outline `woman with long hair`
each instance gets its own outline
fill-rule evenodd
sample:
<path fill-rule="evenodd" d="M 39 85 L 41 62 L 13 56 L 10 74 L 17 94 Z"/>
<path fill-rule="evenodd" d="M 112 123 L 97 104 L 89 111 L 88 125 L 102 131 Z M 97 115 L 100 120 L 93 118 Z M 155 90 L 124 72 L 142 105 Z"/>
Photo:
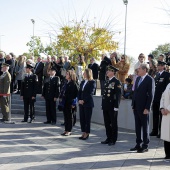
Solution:
<path fill-rule="evenodd" d="M 74 102 L 75 98 L 76 99 L 78 91 L 78 88 L 76 82 L 76 76 L 74 71 L 72 70 L 68 70 L 66 73 L 66 79 L 67 81 L 65 85 L 64 90 L 62 97 L 63 111 L 64 115 L 65 129 L 65 131 L 60 135 L 67 136 L 71 135 L 72 125 L 73 125 L 72 120 L 72 108 L 75 107 Z"/>
<path fill-rule="evenodd" d="M 21 82 L 23 79 L 26 72 L 25 68 L 26 64 L 26 57 L 22 55 L 21 54 L 18 58 L 18 60 L 17 64 L 15 68 L 16 77 L 15 80 L 17 80 L 18 86 L 18 92 L 17 92 L 19 95 L 21 88 Z"/>
<path fill-rule="evenodd" d="M 80 87 L 78 94 L 79 111 L 80 117 L 80 123 L 81 127 L 82 135 L 79 139 L 84 140 L 88 139 L 90 132 L 90 126 L 91 122 L 92 110 L 94 106 L 93 96 L 96 88 L 96 83 L 93 79 L 92 70 L 90 69 L 85 69 L 84 73 L 83 74 L 84 80 L 81 82 Z"/>

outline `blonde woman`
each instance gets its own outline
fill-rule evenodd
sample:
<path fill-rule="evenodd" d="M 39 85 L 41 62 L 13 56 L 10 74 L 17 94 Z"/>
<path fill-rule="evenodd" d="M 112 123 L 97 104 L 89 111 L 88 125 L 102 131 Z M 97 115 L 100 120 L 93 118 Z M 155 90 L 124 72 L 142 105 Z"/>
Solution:
<path fill-rule="evenodd" d="M 63 108 L 64 117 L 65 127 L 65 131 L 60 135 L 67 136 L 71 135 L 72 125 L 73 125 L 72 120 L 72 108 L 75 107 L 73 103 L 77 96 L 78 90 L 78 88 L 76 82 L 76 76 L 74 71 L 72 70 L 68 70 L 66 73 L 66 78 L 67 82 L 62 86 L 64 86 L 63 89 L 63 94 L 61 100 L 62 100 Z"/>
<path fill-rule="evenodd" d="M 90 127 L 92 112 L 92 110 L 94 106 L 93 96 L 96 88 L 96 83 L 93 79 L 92 70 L 90 69 L 85 69 L 84 73 L 83 74 L 84 80 L 81 82 L 80 87 L 78 94 L 79 111 L 80 117 L 80 123 L 81 127 L 82 135 L 79 139 L 84 140 L 88 139 L 90 132 Z"/>
<path fill-rule="evenodd" d="M 21 89 L 21 82 L 23 79 L 26 72 L 25 68 L 26 66 L 26 57 L 22 55 L 21 54 L 18 58 L 18 61 L 15 68 L 16 77 L 15 80 L 17 80 L 18 85 L 18 89 L 17 93 L 19 94 Z"/>

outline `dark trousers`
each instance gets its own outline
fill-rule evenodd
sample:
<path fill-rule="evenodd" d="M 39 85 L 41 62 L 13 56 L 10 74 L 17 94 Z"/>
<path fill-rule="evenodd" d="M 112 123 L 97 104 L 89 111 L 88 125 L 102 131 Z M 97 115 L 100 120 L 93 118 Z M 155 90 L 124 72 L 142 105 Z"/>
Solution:
<path fill-rule="evenodd" d="M 73 124 L 72 121 L 72 110 L 71 105 L 67 104 L 66 104 L 63 109 L 64 117 L 65 127 L 65 131 L 70 132 L 71 132 Z"/>
<path fill-rule="evenodd" d="M 117 141 L 118 133 L 118 129 L 117 118 L 118 112 L 113 110 L 103 110 L 104 124 L 105 124 L 106 132 L 107 139 L 110 141 L 115 142 Z"/>
<path fill-rule="evenodd" d="M 53 100 L 55 99 L 45 99 L 46 103 L 46 112 L 47 122 L 52 122 L 56 123 L 56 101 Z"/>
<path fill-rule="evenodd" d="M 100 80 L 100 85 L 101 91 L 101 95 L 103 95 L 104 86 L 105 80 Z"/>
<path fill-rule="evenodd" d="M 29 116 L 30 116 L 30 117 L 32 121 L 35 117 L 35 111 L 34 104 L 35 100 L 31 100 L 33 99 L 31 97 L 25 98 L 26 97 L 23 98 L 24 104 L 24 120 L 27 121 Z M 30 113 L 29 115 L 29 111 L 30 109 Z"/>
<path fill-rule="evenodd" d="M 10 108 L 9 103 L 9 97 L 2 97 L 1 95 L 0 100 L 0 104 L 1 110 L 3 117 L 3 118 L 5 121 L 9 121 L 10 117 L 9 116 L 9 110 L 10 112 L 9 108 L 10 110 L 9 106 Z"/>
<path fill-rule="evenodd" d="M 170 157 L 170 142 L 164 141 L 164 149 L 166 157 Z"/>
<path fill-rule="evenodd" d="M 17 80 L 18 84 L 18 91 L 22 90 L 21 89 L 21 81 L 23 80 Z"/>
<path fill-rule="evenodd" d="M 94 108 L 90 107 L 85 107 L 81 105 L 79 105 L 79 109 L 80 119 L 81 131 L 83 132 L 90 133 L 91 118 L 92 114 L 92 109 Z"/>
<path fill-rule="evenodd" d="M 141 111 L 134 110 L 135 124 L 136 138 L 136 142 L 137 146 L 141 146 L 139 145 L 143 142 L 142 146 L 143 148 L 147 148 L 149 143 L 149 114 L 143 114 L 143 112 Z M 141 138 L 141 129 L 143 132 L 143 141 Z"/>
<path fill-rule="evenodd" d="M 161 130 L 162 115 L 160 111 L 160 102 L 153 102 L 152 108 L 153 110 L 153 130 L 151 130 L 155 133 L 160 134 Z"/>
<path fill-rule="evenodd" d="M 41 94 L 42 92 L 42 88 L 43 80 L 43 76 L 42 75 L 38 75 L 38 82 L 37 86 L 38 86 L 37 90 L 37 94 Z"/>

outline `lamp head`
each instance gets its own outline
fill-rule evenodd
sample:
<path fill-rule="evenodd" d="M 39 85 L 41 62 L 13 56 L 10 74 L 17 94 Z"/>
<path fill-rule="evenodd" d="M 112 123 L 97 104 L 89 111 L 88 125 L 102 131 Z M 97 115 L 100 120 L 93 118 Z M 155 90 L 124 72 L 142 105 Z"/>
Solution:
<path fill-rule="evenodd" d="M 128 4 L 128 0 L 123 0 L 124 4 L 127 5 Z"/>
<path fill-rule="evenodd" d="M 35 21 L 34 18 L 33 20 L 32 18 L 31 20 L 34 25 Z"/>

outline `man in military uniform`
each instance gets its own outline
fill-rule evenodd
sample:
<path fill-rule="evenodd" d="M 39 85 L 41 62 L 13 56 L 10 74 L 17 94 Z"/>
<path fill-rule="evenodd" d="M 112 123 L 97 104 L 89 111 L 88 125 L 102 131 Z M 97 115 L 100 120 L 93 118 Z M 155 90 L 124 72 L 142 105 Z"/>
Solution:
<path fill-rule="evenodd" d="M 44 84 L 42 96 L 43 97 L 45 98 L 46 106 L 46 113 L 47 121 L 43 123 L 45 124 L 50 124 L 55 125 L 56 123 L 56 101 L 59 95 L 59 91 L 60 81 L 59 77 L 55 76 L 56 72 L 56 71 L 55 67 L 52 67 L 49 72 L 50 76 L 48 79 L 47 78 Z"/>
<path fill-rule="evenodd" d="M 3 117 L 1 120 L 2 121 L 9 121 L 9 100 L 10 90 L 11 76 L 9 72 L 8 71 L 9 69 L 9 65 L 5 63 L 4 62 L 1 66 L 1 70 L 3 74 L 0 77 L 0 104 L 1 110 Z"/>
<path fill-rule="evenodd" d="M 27 64 L 26 69 L 26 74 L 21 84 L 21 95 L 20 93 L 22 100 L 23 98 L 24 104 L 24 120 L 23 118 L 22 122 L 26 122 L 31 123 L 35 118 L 35 111 L 34 106 L 36 95 L 37 90 L 37 86 L 38 80 L 36 75 L 32 73 L 33 66 L 31 64 Z M 29 113 L 29 106 L 30 108 L 30 116 Z"/>
<path fill-rule="evenodd" d="M 160 131 L 161 125 L 162 115 L 160 111 L 160 101 L 162 94 L 166 88 L 166 87 L 170 82 L 170 75 L 169 73 L 165 71 L 165 68 L 166 62 L 162 61 L 158 61 L 157 70 L 158 68 L 158 73 L 156 74 L 155 83 L 155 93 L 153 101 L 152 110 L 153 108 L 153 128 L 151 134 L 150 132 L 150 136 L 158 136 L 156 137 L 160 138 Z"/>
<path fill-rule="evenodd" d="M 109 79 L 105 82 L 103 95 L 102 100 L 102 106 L 104 121 L 105 126 L 106 130 L 106 134 L 107 138 L 106 140 L 101 142 L 103 144 L 113 145 L 116 143 L 118 134 L 118 129 L 117 118 L 119 105 L 120 101 L 121 93 L 121 82 L 115 77 L 115 73 L 119 70 L 118 69 L 110 65 L 109 67 L 108 65 L 108 69 L 106 73 L 106 74 Z"/>

